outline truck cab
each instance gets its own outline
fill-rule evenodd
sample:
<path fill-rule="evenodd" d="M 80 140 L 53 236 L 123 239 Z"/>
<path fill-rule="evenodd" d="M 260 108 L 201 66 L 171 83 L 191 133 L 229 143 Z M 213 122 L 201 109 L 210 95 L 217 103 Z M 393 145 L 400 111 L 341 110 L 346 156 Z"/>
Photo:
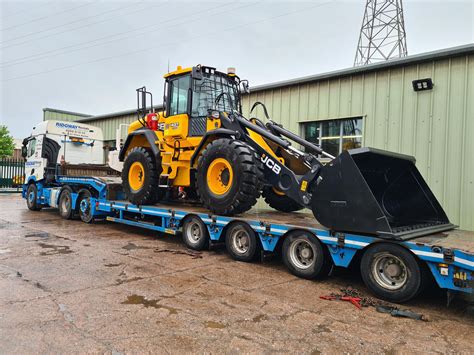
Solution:
<path fill-rule="evenodd" d="M 104 152 L 103 134 L 101 129 L 90 125 L 73 122 L 67 122 L 50 120 L 42 122 L 35 126 L 32 131 L 30 136 L 23 140 L 22 155 L 26 159 L 25 166 L 25 184 L 46 180 L 51 181 L 59 172 L 60 167 L 65 164 L 76 165 L 82 164 L 93 165 L 105 165 Z"/>

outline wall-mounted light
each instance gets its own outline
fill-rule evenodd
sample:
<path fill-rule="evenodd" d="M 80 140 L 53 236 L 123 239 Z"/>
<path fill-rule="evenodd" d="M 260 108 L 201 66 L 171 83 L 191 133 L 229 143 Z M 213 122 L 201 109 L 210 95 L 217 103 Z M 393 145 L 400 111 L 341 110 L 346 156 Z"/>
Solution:
<path fill-rule="evenodd" d="M 424 79 L 413 80 L 412 82 L 413 88 L 415 92 L 434 89 L 433 88 L 434 84 L 431 78 L 426 78 Z"/>

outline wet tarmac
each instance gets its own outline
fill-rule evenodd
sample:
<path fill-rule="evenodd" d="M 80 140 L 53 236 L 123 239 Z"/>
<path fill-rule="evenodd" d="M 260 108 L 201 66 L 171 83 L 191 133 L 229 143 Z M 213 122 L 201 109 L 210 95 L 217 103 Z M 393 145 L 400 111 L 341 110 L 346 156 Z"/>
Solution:
<path fill-rule="evenodd" d="M 474 317 L 470 301 L 458 296 L 447 309 L 444 294 L 433 290 L 403 306 L 430 318 L 429 322 L 398 318 L 376 312 L 374 308 L 357 309 L 348 302 L 326 301 L 318 298 L 350 285 L 366 293 L 357 271 L 335 270 L 331 277 L 322 281 L 309 281 L 296 278 L 287 272 L 279 259 L 249 264 L 234 261 L 221 249 L 197 253 L 188 251 L 177 237 L 170 237 L 130 227 L 104 222 L 88 225 L 77 220 L 63 221 L 55 210 L 29 211 L 19 195 L 0 195 L 0 353 L 159 353 L 214 352 L 239 353 L 286 352 L 315 354 L 333 352 L 374 352 L 391 354 L 413 352 L 474 353 Z"/>

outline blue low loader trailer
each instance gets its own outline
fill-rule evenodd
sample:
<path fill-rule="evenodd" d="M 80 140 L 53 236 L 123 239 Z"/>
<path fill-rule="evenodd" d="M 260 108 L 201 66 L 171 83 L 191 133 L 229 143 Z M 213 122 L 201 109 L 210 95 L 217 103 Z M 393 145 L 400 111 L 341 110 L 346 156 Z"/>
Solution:
<path fill-rule="evenodd" d="M 246 262 L 274 253 L 280 253 L 284 263 L 291 273 L 306 279 L 317 279 L 327 276 L 334 266 L 346 268 L 358 262 L 363 281 L 371 292 L 381 299 L 399 303 L 408 301 L 419 294 L 434 280 L 439 288 L 447 290 L 451 295 L 455 292 L 473 295 L 474 255 L 474 233 L 457 229 L 404 239 L 396 240 L 375 236 L 333 232 L 317 223 L 312 214 L 301 212 L 288 213 L 255 209 L 242 215 L 231 217 L 215 215 L 197 205 L 172 202 L 155 205 L 134 205 L 126 201 L 120 177 L 106 177 L 68 176 L 56 175 L 50 182 L 30 180 L 23 186 L 23 195 L 30 210 L 39 210 L 44 207 L 57 208 L 62 218 L 70 219 L 77 215 L 86 223 L 101 220 L 143 228 L 170 235 L 180 234 L 187 247 L 194 250 L 204 250 L 218 243 L 224 243 L 233 259 Z"/>

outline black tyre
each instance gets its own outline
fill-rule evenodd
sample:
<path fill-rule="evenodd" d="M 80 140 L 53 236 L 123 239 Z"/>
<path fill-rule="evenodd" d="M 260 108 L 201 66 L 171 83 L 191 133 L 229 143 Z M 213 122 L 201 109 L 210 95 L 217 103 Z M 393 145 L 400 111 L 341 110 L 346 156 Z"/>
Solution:
<path fill-rule="evenodd" d="M 157 202 L 161 192 L 159 186 L 159 177 L 162 171 L 162 167 L 159 161 L 158 163 L 150 150 L 142 147 L 136 147 L 131 149 L 125 159 L 122 174 L 122 179 L 124 191 L 127 194 L 129 201 L 136 205 L 153 204 Z"/>
<path fill-rule="evenodd" d="M 60 195 L 58 206 L 60 216 L 64 219 L 71 219 L 73 216 L 74 209 L 72 207 L 72 202 L 71 189 L 68 187 L 64 187 Z"/>
<path fill-rule="evenodd" d="M 302 206 L 292 199 L 270 186 L 266 186 L 263 190 L 262 196 L 263 196 L 266 203 L 271 207 L 279 211 L 286 212 L 292 212 L 300 210 L 304 208 L 304 206 Z"/>
<path fill-rule="evenodd" d="M 282 248 L 282 257 L 285 264 L 292 274 L 302 278 L 309 279 L 322 278 L 327 276 L 331 270 L 332 266 L 332 260 L 327 250 L 312 233 L 304 231 L 292 231 L 285 237 Z"/>
<path fill-rule="evenodd" d="M 196 186 L 198 194 L 204 206 L 216 214 L 227 215 L 232 215 L 245 212 L 250 209 L 257 201 L 260 196 L 261 190 L 263 186 L 262 181 L 263 175 L 260 162 L 257 157 L 253 149 L 243 142 L 225 138 L 221 138 L 209 143 L 202 153 L 198 163 L 196 175 Z"/>
<path fill-rule="evenodd" d="M 182 226 L 182 235 L 183 241 L 188 248 L 195 250 L 204 250 L 208 246 L 209 238 L 209 234 L 207 228 L 202 221 L 198 216 L 189 216 L 184 219 Z"/>
<path fill-rule="evenodd" d="M 249 262 L 254 260 L 261 248 L 259 239 L 254 231 L 247 223 L 241 222 L 235 222 L 226 230 L 225 239 L 226 249 L 234 260 Z"/>
<path fill-rule="evenodd" d="M 361 275 L 366 285 L 374 294 L 383 299 L 392 302 L 405 302 L 411 299 L 420 293 L 423 289 L 425 285 L 426 277 L 424 277 L 423 270 L 413 254 L 404 248 L 395 244 L 383 243 L 377 243 L 364 252 L 361 261 Z"/>
<path fill-rule="evenodd" d="M 86 223 L 92 223 L 94 218 L 93 218 L 91 202 L 91 195 L 90 191 L 86 190 L 81 190 L 83 191 L 79 192 L 79 196 L 77 200 L 78 212 L 79 210 L 79 215 L 82 221 Z"/>
<path fill-rule="evenodd" d="M 33 211 L 37 211 L 41 210 L 41 207 L 37 202 L 38 193 L 36 184 L 32 183 L 28 186 L 27 191 L 27 198 L 26 198 L 28 210 L 29 209 Z"/>

